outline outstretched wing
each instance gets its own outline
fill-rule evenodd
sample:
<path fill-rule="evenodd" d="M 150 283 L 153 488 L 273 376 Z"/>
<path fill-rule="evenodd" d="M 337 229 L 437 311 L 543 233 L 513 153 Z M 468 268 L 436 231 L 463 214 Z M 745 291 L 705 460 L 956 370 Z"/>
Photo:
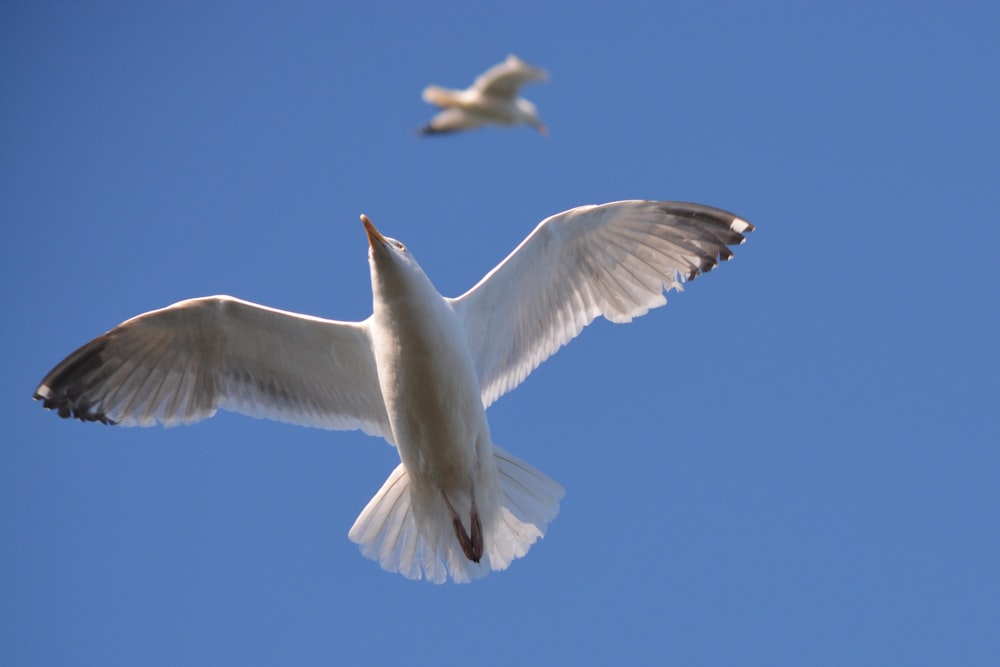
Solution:
<path fill-rule="evenodd" d="M 526 62 L 514 55 L 509 55 L 505 61 L 494 66 L 476 78 L 472 88 L 487 96 L 512 98 L 516 96 L 521 86 L 529 82 L 545 80 L 549 77 L 545 71 Z"/>
<path fill-rule="evenodd" d="M 205 420 L 221 408 L 252 416 L 329 429 L 357 429 L 392 440 L 365 322 L 339 322 L 277 310 L 226 296 L 191 299 L 132 318 L 75 351 L 44 377 L 33 397 L 43 401 L 44 407 L 57 410 L 60 416 L 114 424 L 150 426 L 158 422 L 168 426 Z"/>
<path fill-rule="evenodd" d="M 486 120 L 480 116 L 476 116 L 461 108 L 453 107 L 444 110 L 434 116 L 429 123 L 419 128 L 418 134 L 422 136 L 455 132 L 477 128 L 485 124 Z"/>
<path fill-rule="evenodd" d="M 464 295 L 450 301 L 464 323 L 480 381 L 483 404 L 487 406 L 522 382 L 532 370 L 569 341 L 600 314 L 614 322 L 626 322 L 666 303 L 664 292 L 675 288 L 733 256 L 728 246 L 741 244 L 754 226 L 729 212 L 697 204 L 632 200 L 571 209 L 542 221 L 533 232 L 504 260 Z"/>

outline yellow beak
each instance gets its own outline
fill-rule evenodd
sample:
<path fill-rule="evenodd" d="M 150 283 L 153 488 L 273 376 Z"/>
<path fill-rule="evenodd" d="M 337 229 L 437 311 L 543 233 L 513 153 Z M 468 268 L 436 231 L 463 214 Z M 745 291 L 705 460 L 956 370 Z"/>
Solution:
<path fill-rule="evenodd" d="M 360 217 L 368 237 L 371 248 L 376 246 L 376 242 L 380 245 L 386 245 L 386 240 L 366 215 L 362 214 Z"/>

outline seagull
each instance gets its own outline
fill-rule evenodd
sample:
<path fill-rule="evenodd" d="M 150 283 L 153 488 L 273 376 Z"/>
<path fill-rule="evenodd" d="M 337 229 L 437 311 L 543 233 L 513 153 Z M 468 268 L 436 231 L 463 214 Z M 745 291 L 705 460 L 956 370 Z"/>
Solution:
<path fill-rule="evenodd" d="M 478 77 L 470 88 L 463 90 L 453 90 L 434 85 L 428 86 L 423 92 L 423 100 L 444 109 L 427 124 L 418 130 L 419 135 L 439 134 L 476 128 L 489 123 L 511 126 L 521 124 L 531 125 L 542 135 L 547 134 L 547 128 L 539 119 L 536 107 L 529 101 L 518 96 L 519 87 L 530 82 L 546 80 L 549 76 L 545 71 L 526 62 L 511 53 L 505 61 L 494 66 Z"/>
<path fill-rule="evenodd" d="M 361 430 L 396 446 L 401 461 L 355 521 L 348 535 L 368 558 L 411 579 L 466 582 L 503 568 L 528 552 L 557 514 L 564 489 L 537 469 L 492 442 L 485 409 L 519 384 L 538 366 L 598 316 L 622 324 L 666 303 L 665 294 L 733 256 L 728 246 L 741 244 L 754 226 L 727 211 L 692 203 L 633 200 L 578 207 L 549 217 L 476 285 L 456 299 L 441 296 L 405 244 L 382 234 L 364 214 L 361 218 L 367 237 L 374 313 L 361 322 L 337 321 L 279 310 L 228 296 L 198 297 L 134 317 L 80 347 L 46 374 L 33 395 L 61 417 L 126 426 L 190 424 L 210 417 L 220 409 L 312 427 Z"/>

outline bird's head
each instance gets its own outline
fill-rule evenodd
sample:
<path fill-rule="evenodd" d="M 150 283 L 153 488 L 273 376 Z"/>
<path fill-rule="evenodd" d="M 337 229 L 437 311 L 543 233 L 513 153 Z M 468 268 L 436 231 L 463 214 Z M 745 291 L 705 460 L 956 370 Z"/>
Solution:
<path fill-rule="evenodd" d="M 368 237 L 370 246 L 369 253 L 369 257 L 372 258 L 386 254 L 399 255 L 406 254 L 407 250 L 404 244 L 397 240 L 383 235 L 379 231 L 364 213 L 360 216 Z"/>
<path fill-rule="evenodd" d="M 370 247 L 368 255 L 371 270 L 373 287 L 379 288 L 385 286 L 397 293 L 409 292 L 409 288 L 418 283 L 429 282 L 416 260 L 403 243 L 380 233 L 368 217 L 362 213 L 361 219 L 368 237 Z"/>
<path fill-rule="evenodd" d="M 541 120 L 536 106 L 528 100 L 523 98 L 518 98 L 515 103 L 521 121 L 535 128 L 540 134 L 544 136 L 548 134 L 548 128 Z"/>

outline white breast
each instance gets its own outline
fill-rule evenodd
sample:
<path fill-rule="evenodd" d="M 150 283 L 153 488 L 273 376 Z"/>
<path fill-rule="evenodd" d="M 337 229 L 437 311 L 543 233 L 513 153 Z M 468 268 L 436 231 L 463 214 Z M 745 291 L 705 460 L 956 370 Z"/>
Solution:
<path fill-rule="evenodd" d="M 453 310 L 435 293 L 432 298 L 394 300 L 391 308 L 376 314 L 374 349 L 380 384 L 393 432 L 402 460 L 411 474 L 433 480 L 435 485 L 446 491 L 452 488 L 467 489 L 483 449 L 489 447 L 490 438 L 478 380 L 465 334 Z"/>

